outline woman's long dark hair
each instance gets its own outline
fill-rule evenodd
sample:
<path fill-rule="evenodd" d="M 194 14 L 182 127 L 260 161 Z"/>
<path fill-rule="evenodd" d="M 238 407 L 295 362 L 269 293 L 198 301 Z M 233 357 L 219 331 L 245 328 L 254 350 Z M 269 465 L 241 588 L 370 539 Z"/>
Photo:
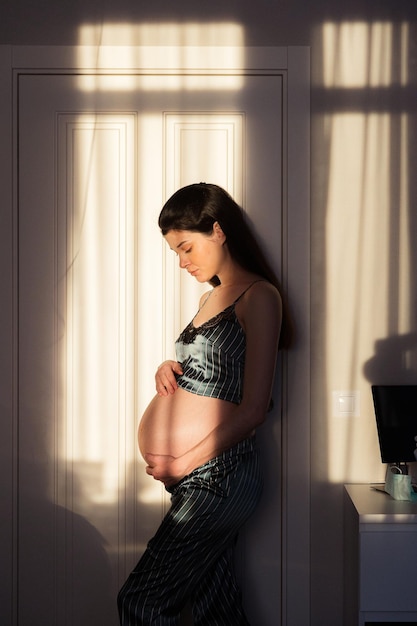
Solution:
<path fill-rule="evenodd" d="M 232 257 L 241 267 L 250 272 L 260 275 L 275 286 L 280 293 L 283 301 L 283 316 L 280 340 L 280 348 L 287 348 L 291 342 L 293 332 L 287 304 L 278 279 L 259 244 L 250 226 L 243 210 L 223 188 L 213 184 L 199 183 L 186 186 L 175 192 L 164 205 L 159 217 L 158 223 L 163 236 L 172 230 L 182 230 L 203 233 L 209 235 L 213 232 L 213 225 L 217 221 L 225 235 L 228 249 Z M 213 286 L 221 284 L 218 277 L 214 276 L 210 282 Z"/>

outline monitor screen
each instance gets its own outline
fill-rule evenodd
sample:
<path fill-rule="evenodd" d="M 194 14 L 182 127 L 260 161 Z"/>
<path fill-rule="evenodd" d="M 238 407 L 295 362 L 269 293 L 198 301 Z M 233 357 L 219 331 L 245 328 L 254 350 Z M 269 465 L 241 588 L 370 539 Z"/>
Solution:
<path fill-rule="evenodd" d="M 413 452 L 417 446 L 415 439 L 417 435 L 417 385 L 372 385 L 372 391 L 378 434 L 382 463 L 417 462 Z"/>

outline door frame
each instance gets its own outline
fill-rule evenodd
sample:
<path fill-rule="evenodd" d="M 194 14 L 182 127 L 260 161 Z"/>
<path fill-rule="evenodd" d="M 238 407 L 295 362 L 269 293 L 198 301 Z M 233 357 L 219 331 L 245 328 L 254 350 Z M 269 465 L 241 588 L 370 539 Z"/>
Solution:
<path fill-rule="evenodd" d="M 0 257 L 3 270 L 0 274 L 0 291 L 4 305 L 0 309 L 0 404 L 3 415 L 0 423 L 2 494 L 3 517 L 6 521 L 1 543 L 3 587 L 1 601 L 2 613 L 8 623 L 15 624 L 16 618 L 13 600 L 17 578 L 15 567 L 17 550 L 16 531 L 13 515 L 17 508 L 16 479 L 16 460 L 18 389 L 17 351 L 18 347 L 17 306 L 18 279 L 17 254 L 18 207 L 17 184 L 17 79 L 23 73 L 111 71 L 150 73 L 189 73 L 197 71 L 230 73 L 284 74 L 286 82 L 286 100 L 283 104 L 287 120 L 285 143 L 286 149 L 284 168 L 284 242 L 282 276 L 283 286 L 289 297 L 297 331 L 295 346 L 283 357 L 283 430 L 282 489 L 283 505 L 282 528 L 282 623 L 288 626 L 310 623 L 310 49 L 306 47 L 227 48 L 221 47 L 163 47 L 83 46 L 81 55 L 78 46 L 0 46 L 0 137 L 0 187 L 2 191 L 2 204 L 0 216 Z"/>

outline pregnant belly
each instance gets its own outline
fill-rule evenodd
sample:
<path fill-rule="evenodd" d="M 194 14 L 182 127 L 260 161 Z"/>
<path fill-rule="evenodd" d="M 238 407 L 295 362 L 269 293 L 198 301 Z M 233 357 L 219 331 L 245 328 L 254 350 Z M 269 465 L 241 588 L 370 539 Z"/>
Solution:
<path fill-rule="evenodd" d="M 178 388 L 174 394 L 165 397 L 155 396 L 145 411 L 140 422 L 138 432 L 138 441 L 140 452 L 144 457 L 147 453 L 165 455 L 180 456 L 188 451 L 200 442 L 223 420 L 231 418 L 235 407 L 232 403 L 218 399 L 199 396 Z"/>

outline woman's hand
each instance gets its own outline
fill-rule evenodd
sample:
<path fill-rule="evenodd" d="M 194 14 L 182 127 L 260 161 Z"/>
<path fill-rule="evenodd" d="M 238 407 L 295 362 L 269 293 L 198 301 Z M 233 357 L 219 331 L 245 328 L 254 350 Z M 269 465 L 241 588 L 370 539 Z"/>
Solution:
<path fill-rule="evenodd" d="M 163 482 L 165 486 L 170 486 L 175 484 L 181 480 L 185 476 L 191 472 L 193 468 L 188 468 L 182 459 L 182 456 L 177 458 L 170 455 L 164 455 L 146 454 L 145 459 L 148 464 L 145 471 L 156 480 Z"/>
<path fill-rule="evenodd" d="M 176 374 L 180 376 L 183 372 L 180 363 L 172 360 L 166 360 L 158 368 L 155 375 L 156 389 L 159 396 L 166 396 L 175 392 L 178 386 L 176 380 Z"/>

